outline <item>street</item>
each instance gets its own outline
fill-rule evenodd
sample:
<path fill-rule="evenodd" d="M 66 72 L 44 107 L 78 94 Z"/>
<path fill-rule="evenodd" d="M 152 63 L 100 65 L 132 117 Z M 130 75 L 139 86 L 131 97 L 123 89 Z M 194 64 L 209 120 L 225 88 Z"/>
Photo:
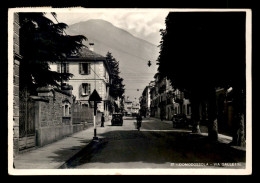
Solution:
<path fill-rule="evenodd" d="M 245 152 L 233 149 L 226 144 L 218 142 L 213 143 L 208 141 L 206 136 L 191 134 L 191 130 L 187 129 L 174 129 L 169 121 L 163 121 L 153 118 L 148 119 L 148 118 L 143 119 L 141 130 L 137 132 L 135 118 L 131 117 L 124 117 L 124 122 L 123 126 L 111 126 L 110 121 L 105 122 L 105 128 L 97 126 L 97 136 L 99 137 L 99 141 L 93 141 L 86 146 L 78 153 L 59 168 L 93 169 L 109 169 L 113 168 L 120 169 L 145 168 L 208 168 L 235 168 L 245 168 Z"/>
<path fill-rule="evenodd" d="M 8 47 L 13 50 L 8 57 L 8 69 L 13 72 L 8 72 L 8 105 L 8 143 L 8 174 L 13 175 L 55 175 L 70 174 L 74 175 L 111 174 L 174 174 L 215 175 L 252 175 L 252 111 L 250 107 L 253 98 L 246 94 L 251 93 L 251 62 L 250 48 L 252 27 L 250 23 L 253 16 L 250 8 L 239 11 L 223 11 L 179 10 L 164 8 L 158 10 L 129 8 L 122 10 L 113 9 L 107 10 L 70 10 L 56 11 L 51 9 L 30 11 L 11 8 L 8 14 L 8 24 L 10 24 Z"/>

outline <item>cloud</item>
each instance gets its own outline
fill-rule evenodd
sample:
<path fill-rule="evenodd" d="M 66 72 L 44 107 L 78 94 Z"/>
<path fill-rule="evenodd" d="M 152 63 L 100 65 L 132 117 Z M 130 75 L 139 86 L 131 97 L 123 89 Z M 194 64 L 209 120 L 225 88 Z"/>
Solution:
<path fill-rule="evenodd" d="M 159 31 L 161 28 L 165 28 L 165 19 L 168 13 L 168 11 L 162 9 L 161 11 L 153 11 L 149 10 L 149 11 L 145 10 L 139 11 L 124 9 L 117 10 L 109 9 L 107 11 L 103 9 L 102 10 L 96 9 L 98 10 L 85 13 L 64 13 L 58 12 L 57 15 L 58 20 L 65 23 L 69 25 L 83 21 L 86 21 L 90 19 L 102 19 L 110 22 L 114 25 L 118 27 L 126 30 L 136 36 L 144 39 L 155 35 L 159 38 L 160 36 Z"/>
<path fill-rule="evenodd" d="M 152 13 L 152 12 L 146 13 L 148 12 L 132 13 L 133 12 L 125 14 L 125 15 L 122 19 L 118 20 L 118 22 L 117 23 L 119 27 L 125 28 L 133 30 L 133 29 L 138 33 L 142 32 L 145 36 L 146 36 L 152 33 L 160 31 L 159 30 L 159 29 L 164 27 L 165 14 Z"/>

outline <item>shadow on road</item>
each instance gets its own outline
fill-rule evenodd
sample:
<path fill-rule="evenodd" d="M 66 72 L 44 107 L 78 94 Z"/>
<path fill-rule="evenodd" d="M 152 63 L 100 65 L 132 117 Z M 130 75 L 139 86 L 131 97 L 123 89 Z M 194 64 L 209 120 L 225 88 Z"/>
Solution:
<path fill-rule="evenodd" d="M 62 166 L 59 168 L 72 168 L 89 163 L 99 162 L 100 163 L 113 163 L 136 162 L 141 162 L 157 164 L 161 164 L 169 162 L 182 163 L 194 163 L 237 162 L 245 162 L 245 152 L 230 148 L 227 144 L 216 142 L 210 142 L 207 137 L 199 135 L 195 135 L 188 132 L 168 131 L 141 131 L 139 132 L 134 130 L 126 131 L 119 131 L 110 131 L 101 135 L 103 137 L 97 142 L 93 141 Z"/>

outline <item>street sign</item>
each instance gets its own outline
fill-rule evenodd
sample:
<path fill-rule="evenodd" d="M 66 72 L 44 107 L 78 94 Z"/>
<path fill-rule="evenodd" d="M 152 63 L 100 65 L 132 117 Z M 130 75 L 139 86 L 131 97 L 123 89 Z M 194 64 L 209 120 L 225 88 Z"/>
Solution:
<path fill-rule="evenodd" d="M 97 107 L 97 103 L 102 101 L 102 99 L 96 90 L 95 88 L 94 91 L 92 93 L 89 98 L 89 102 L 94 101 L 94 116 L 93 120 L 94 128 L 94 135 L 93 140 L 98 140 L 98 137 L 96 135 L 96 115 Z"/>
<path fill-rule="evenodd" d="M 89 101 L 96 101 L 97 102 L 102 101 L 102 99 L 96 90 L 95 88 L 94 90 L 90 96 L 89 99 Z"/>

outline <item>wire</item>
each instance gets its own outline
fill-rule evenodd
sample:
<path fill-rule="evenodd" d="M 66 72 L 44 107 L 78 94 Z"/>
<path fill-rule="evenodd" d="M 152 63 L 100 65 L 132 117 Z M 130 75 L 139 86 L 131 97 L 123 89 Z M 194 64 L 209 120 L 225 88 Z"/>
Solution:
<path fill-rule="evenodd" d="M 94 68 L 90 67 L 93 72 L 94 72 L 97 77 L 98 75 L 98 78 L 102 79 L 104 78 L 102 78 L 97 74 L 96 73 L 93 69 Z"/>

